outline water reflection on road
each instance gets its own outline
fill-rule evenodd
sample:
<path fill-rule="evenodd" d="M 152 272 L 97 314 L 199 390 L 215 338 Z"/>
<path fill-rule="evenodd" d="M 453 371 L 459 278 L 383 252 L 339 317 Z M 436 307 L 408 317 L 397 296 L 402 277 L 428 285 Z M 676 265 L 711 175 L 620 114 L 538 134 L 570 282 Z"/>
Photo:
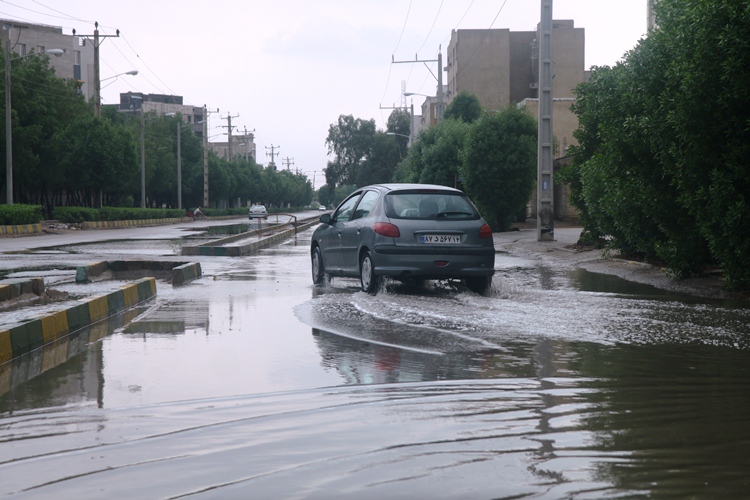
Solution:
<path fill-rule="evenodd" d="M 135 497 L 171 497 L 199 493 L 203 497 L 367 497 L 495 498 L 499 497 L 578 498 L 673 496 L 707 498 L 744 496 L 750 486 L 750 426 L 746 425 L 750 408 L 750 310 L 737 304 L 682 297 L 610 277 L 499 255 L 492 295 L 483 298 L 451 284 L 438 283 L 414 290 L 393 284 L 375 298 L 357 291 L 357 281 L 337 280 L 321 290 L 310 286 L 308 257 L 309 233 L 297 241 L 246 259 L 205 259 L 203 280 L 179 289 L 159 288 L 159 299 L 135 318 L 60 364 L 24 381 L 17 377 L 0 399 L 0 442 L 0 473 L 3 493 L 25 491 L 29 497 L 85 497 L 87 492 Z"/>

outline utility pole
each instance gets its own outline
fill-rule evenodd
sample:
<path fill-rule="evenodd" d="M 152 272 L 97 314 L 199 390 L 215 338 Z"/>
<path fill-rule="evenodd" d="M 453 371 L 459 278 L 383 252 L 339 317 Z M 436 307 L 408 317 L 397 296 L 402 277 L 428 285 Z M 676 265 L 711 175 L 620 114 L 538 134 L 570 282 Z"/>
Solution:
<path fill-rule="evenodd" d="M 219 113 L 219 108 L 215 111 L 208 111 L 207 107 L 204 103 L 203 111 L 204 109 L 203 118 L 203 141 L 204 181 L 203 207 L 208 209 L 209 203 L 209 172 L 208 167 L 209 145 L 208 128 L 209 114 L 214 113 Z"/>
<path fill-rule="evenodd" d="M 443 83 L 443 76 L 442 57 L 441 46 L 439 46 L 439 51 L 437 59 L 433 60 L 419 60 L 417 55 L 415 55 L 415 60 L 411 61 L 396 61 L 392 55 L 392 64 L 423 62 L 436 79 L 438 83 L 437 94 L 437 100 L 436 117 L 437 121 L 441 121 L 443 116 L 444 106 Z M 437 62 L 438 66 L 438 73 L 437 78 L 427 65 L 428 62 Z"/>
<path fill-rule="evenodd" d="M 93 36 L 94 56 L 94 102 L 95 116 L 100 119 L 101 115 L 101 105 L 100 86 L 101 82 L 100 73 L 100 61 L 99 48 L 101 43 L 99 38 L 119 37 L 119 28 L 116 32 L 116 35 L 99 35 L 98 22 L 95 22 L 95 29 L 93 35 L 77 35 L 78 36 L 89 39 Z M 76 36 L 76 29 L 72 29 L 73 36 Z"/>
<path fill-rule="evenodd" d="M 222 118 L 228 120 L 228 125 L 221 127 L 223 128 L 227 128 L 228 132 L 227 131 L 228 137 L 228 149 L 229 161 L 233 161 L 233 156 L 232 133 L 233 127 L 231 122 L 232 118 L 240 117 L 239 115 L 231 116 L 228 111 L 228 115 L 226 118 Z"/>
<path fill-rule="evenodd" d="M 7 205 L 13 205 L 13 176 L 12 153 L 12 121 L 11 98 L 11 60 L 12 54 L 10 29 L 14 26 L 10 24 L 4 27 L 5 34 L 7 35 L 7 39 L 3 42 L 5 46 L 4 62 L 5 66 L 5 115 L 6 137 L 6 201 Z"/>
<path fill-rule="evenodd" d="M 540 42 L 539 47 L 540 52 L 539 93 L 538 148 L 537 205 L 537 233 L 538 241 L 554 241 L 554 199 L 553 176 L 553 136 L 552 125 L 553 121 L 552 110 L 553 101 L 552 90 L 553 79 L 552 68 L 552 39 L 553 0 L 541 0 Z"/>
<path fill-rule="evenodd" d="M 274 146 L 273 143 L 270 147 L 266 147 L 266 149 L 270 149 L 271 151 L 269 154 L 267 151 L 266 155 L 271 157 L 271 161 L 269 165 L 275 168 L 275 164 L 274 159 L 276 155 L 280 154 L 274 151 L 281 148 L 279 147 L 281 146 Z"/>
<path fill-rule="evenodd" d="M 291 158 L 291 160 L 289 157 L 282 159 L 282 164 L 285 165 L 287 170 L 290 170 L 290 165 L 294 165 L 294 158 Z"/>

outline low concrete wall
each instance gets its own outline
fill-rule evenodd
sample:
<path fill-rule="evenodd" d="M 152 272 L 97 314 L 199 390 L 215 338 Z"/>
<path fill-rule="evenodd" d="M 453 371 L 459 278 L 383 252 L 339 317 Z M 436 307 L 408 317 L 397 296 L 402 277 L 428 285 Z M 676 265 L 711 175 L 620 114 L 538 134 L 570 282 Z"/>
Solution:
<path fill-rule="evenodd" d="M 196 262 L 193 262 L 172 268 L 172 285 L 175 286 L 181 285 L 201 277 L 202 275 L 202 271 L 200 263 Z"/>
<path fill-rule="evenodd" d="M 42 233 L 42 226 L 41 222 L 36 224 L 14 225 L 8 225 L 0 226 L 0 236 L 26 235 L 31 234 L 35 234 Z"/>
<path fill-rule="evenodd" d="M 6 327 L 0 327 L 0 364 L 28 353 L 54 341 L 132 307 L 156 295 L 156 280 L 152 277 L 141 279 L 123 286 L 113 292 L 80 300 L 77 304 L 55 312 L 45 314 L 35 318 Z"/>
<path fill-rule="evenodd" d="M 102 229 L 126 227 L 163 224 L 169 224 L 187 222 L 191 222 L 193 218 L 185 217 L 179 218 L 167 218 L 153 219 L 131 220 L 109 221 L 86 221 L 80 224 L 82 228 L 89 229 Z"/>
<path fill-rule="evenodd" d="M 21 278 L 4 280 L 0 282 L 0 302 L 14 299 L 24 294 L 34 294 L 38 296 L 43 295 L 45 290 L 43 278 L 39 277 L 34 277 L 32 278 Z"/>
<path fill-rule="evenodd" d="M 83 282 L 96 280 L 103 275 L 112 276 L 117 279 L 132 279 L 144 277 L 154 277 L 171 281 L 173 285 L 180 285 L 201 277 L 203 273 L 199 262 L 145 261 L 133 260 L 135 261 L 105 261 L 92 263 L 84 266 L 78 266 L 76 273 L 76 282 Z"/>
<path fill-rule="evenodd" d="M 319 223 L 318 219 L 301 224 L 296 228 L 291 228 L 274 234 L 270 236 L 253 241 L 243 245 L 231 246 L 219 246 L 223 243 L 227 243 L 238 239 L 236 235 L 204 245 L 188 247 L 182 247 L 182 255 L 201 256 L 224 256 L 233 257 L 249 255 L 263 248 L 269 247 L 294 235 L 298 232 L 309 228 Z"/>

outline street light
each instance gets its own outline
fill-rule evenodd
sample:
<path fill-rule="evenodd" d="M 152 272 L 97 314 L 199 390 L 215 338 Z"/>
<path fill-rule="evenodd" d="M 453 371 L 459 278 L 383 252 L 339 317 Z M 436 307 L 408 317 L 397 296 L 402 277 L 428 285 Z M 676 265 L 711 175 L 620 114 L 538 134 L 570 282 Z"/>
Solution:
<path fill-rule="evenodd" d="M 130 71 L 122 73 L 109 77 L 102 79 L 99 83 L 103 82 L 107 80 L 114 79 L 116 80 L 119 76 L 127 75 L 134 76 L 138 74 L 138 70 L 130 70 Z M 102 88 L 105 88 L 113 83 L 114 83 L 114 81 L 109 84 Z"/>
<path fill-rule="evenodd" d="M 7 205 L 13 205 L 13 175 L 12 152 L 12 124 L 11 101 L 11 61 L 22 59 L 35 55 L 44 54 L 50 54 L 59 57 L 65 52 L 61 49 L 51 49 L 34 52 L 19 57 L 11 58 L 10 35 L 10 29 L 7 28 L 8 33 L 7 40 L 5 44 L 5 72 L 6 122 L 6 201 Z"/>
<path fill-rule="evenodd" d="M 398 136 L 410 139 L 410 136 L 393 132 L 386 132 L 386 135 L 391 136 Z"/>

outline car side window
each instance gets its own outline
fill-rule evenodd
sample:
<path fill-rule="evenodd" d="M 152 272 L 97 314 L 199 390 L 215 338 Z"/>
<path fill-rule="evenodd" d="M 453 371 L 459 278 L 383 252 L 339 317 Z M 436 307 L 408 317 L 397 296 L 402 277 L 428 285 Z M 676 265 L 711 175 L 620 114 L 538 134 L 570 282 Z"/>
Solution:
<path fill-rule="evenodd" d="M 366 217 L 370 212 L 379 198 L 378 192 L 374 191 L 367 191 L 362 197 L 358 204 L 354 213 L 350 220 L 354 220 L 359 218 Z"/>
<path fill-rule="evenodd" d="M 360 197 L 361 192 L 354 194 L 348 199 L 339 207 L 334 215 L 333 219 L 337 222 L 344 222 L 349 221 L 352 215 L 355 206 Z"/>

